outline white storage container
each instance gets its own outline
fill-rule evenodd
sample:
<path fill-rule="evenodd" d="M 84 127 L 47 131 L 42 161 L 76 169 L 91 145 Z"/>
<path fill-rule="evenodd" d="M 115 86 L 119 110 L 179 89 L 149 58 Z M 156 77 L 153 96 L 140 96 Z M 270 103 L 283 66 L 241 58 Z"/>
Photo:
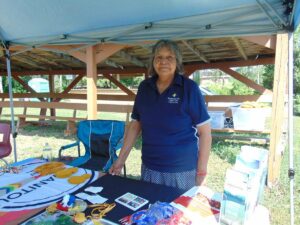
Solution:
<path fill-rule="evenodd" d="M 208 113 L 211 119 L 211 128 L 216 129 L 223 129 L 224 127 L 225 114 L 224 111 L 208 111 Z"/>
<path fill-rule="evenodd" d="M 266 129 L 267 129 L 266 124 L 267 118 L 271 118 L 271 108 L 247 108 L 235 107 L 231 107 L 233 117 L 233 121 L 234 129 L 241 130 L 249 130 L 262 131 Z"/>

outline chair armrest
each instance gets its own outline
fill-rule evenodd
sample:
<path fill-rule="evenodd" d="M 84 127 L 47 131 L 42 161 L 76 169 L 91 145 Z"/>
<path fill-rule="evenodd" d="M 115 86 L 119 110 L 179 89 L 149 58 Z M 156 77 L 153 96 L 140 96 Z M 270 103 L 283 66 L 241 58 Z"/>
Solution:
<path fill-rule="evenodd" d="M 61 159 L 61 157 L 62 151 L 66 150 L 70 148 L 75 147 L 77 146 L 78 152 L 78 157 L 80 157 L 80 142 L 78 141 L 75 142 L 67 145 L 62 146 L 59 150 L 59 159 Z"/>

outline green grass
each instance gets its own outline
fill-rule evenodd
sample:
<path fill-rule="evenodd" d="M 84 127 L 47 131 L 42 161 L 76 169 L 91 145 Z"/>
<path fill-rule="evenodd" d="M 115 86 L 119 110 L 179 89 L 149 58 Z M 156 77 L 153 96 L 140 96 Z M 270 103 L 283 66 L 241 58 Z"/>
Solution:
<path fill-rule="evenodd" d="M 76 140 L 76 136 L 64 137 L 63 132 L 66 127 L 66 122 L 59 121 L 57 122 L 52 122 L 52 126 L 35 126 L 29 125 L 21 129 L 17 138 L 18 160 L 21 160 L 30 157 L 36 157 L 41 156 L 41 150 L 45 142 L 48 142 L 52 149 L 58 150 L 60 146 L 71 143 Z M 289 181 L 287 173 L 289 166 L 288 156 L 289 152 L 285 150 L 282 161 L 279 183 L 271 189 L 266 187 L 262 203 L 264 205 L 270 210 L 271 224 L 276 225 L 282 225 L 289 224 L 290 219 L 289 208 Z M 223 192 L 224 180 L 226 169 L 232 167 L 235 160 L 235 156 L 239 151 L 242 144 L 237 142 L 229 141 L 214 140 L 211 154 L 209 162 L 209 174 L 207 184 L 209 187 L 216 191 Z M 294 158 L 296 174 L 295 179 L 295 224 L 299 224 L 300 218 L 300 200 L 299 196 L 300 190 L 300 176 L 299 172 L 300 152 L 300 117 L 295 117 L 294 146 L 295 153 Z M 131 152 L 126 163 L 129 176 L 136 179 L 140 178 L 141 156 L 141 140 L 139 140 Z M 125 120 L 125 114 L 118 114 L 102 113 L 99 118 L 106 119 L 116 119 Z M 11 163 L 13 160 L 13 154 L 7 158 Z M 75 150 L 70 153 L 74 154 Z"/>

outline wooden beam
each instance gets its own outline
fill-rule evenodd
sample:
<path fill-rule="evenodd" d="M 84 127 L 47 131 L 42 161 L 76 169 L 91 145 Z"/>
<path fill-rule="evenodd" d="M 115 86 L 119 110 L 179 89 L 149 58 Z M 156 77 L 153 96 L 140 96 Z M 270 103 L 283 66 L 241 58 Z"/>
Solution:
<path fill-rule="evenodd" d="M 54 76 L 52 76 L 48 75 L 49 85 L 49 87 L 50 93 L 54 93 L 55 91 L 55 87 Z M 50 109 L 50 114 L 51 116 L 55 116 L 56 114 L 55 109 Z M 54 101 L 53 100 L 53 98 L 50 98 L 50 102 Z"/>
<path fill-rule="evenodd" d="M 73 109 L 86 111 L 88 107 L 88 104 L 82 103 L 72 103 L 52 102 L 36 102 L 18 101 L 14 101 L 14 107 L 18 108 L 22 107 L 33 108 L 44 108 L 65 109 Z M 133 106 L 129 104 L 128 105 L 110 104 L 98 104 L 96 109 L 100 112 L 118 112 L 122 113 L 131 112 Z M 1 102 L 1 106 L 4 107 L 10 107 L 10 103 L 7 101 L 5 102 Z"/>
<path fill-rule="evenodd" d="M 183 40 L 182 43 L 196 55 L 203 61 L 206 63 L 209 63 L 209 61 L 205 55 L 198 50 L 193 44 L 191 41 L 187 41 Z"/>
<path fill-rule="evenodd" d="M 96 57 L 95 61 L 97 65 L 99 63 L 101 62 L 109 57 L 119 51 L 125 47 L 124 45 L 110 44 L 97 44 L 99 45 L 95 46 L 97 53 L 96 52 Z"/>
<path fill-rule="evenodd" d="M 93 120 L 97 119 L 97 89 L 96 85 L 97 81 L 97 72 L 96 53 L 96 47 L 94 46 L 89 46 L 87 49 L 86 55 L 87 76 L 87 96 L 88 108 L 87 112 L 89 120 Z"/>
<path fill-rule="evenodd" d="M 268 35 L 270 36 L 264 35 L 266 36 L 245 36 L 240 38 L 257 44 L 275 50 L 276 46 L 276 36 L 274 35 Z"/>
<path fill-rule="evenodd" d="M 104 61 L 104 63 L 108 65 L 113 67 L 118 68 L 124 69 L 124 67 L 120 64 L 118 64 L 112 60 L 107 59 L 107 60 Z"/>
<path fill-rule="evenodd" d="M 184 68 L 188 68 L 189 70 L 193 70 L 214 69 L 218 69 L 221 67 L 241 67 L 248 66 L 261 65 L 274 64 L 274 59 L 273 57 L 269 57 L 267 58 L 259 58 L 255 60 L 250 60 L 234 61 L 230 61 L 211 63 L 196 63 L 186 64 L 185 63 Z"/>
<path fill-rule="evenodd" d="M 112 76 L 108 74 L 103 74 L 105 78 L 109 79 L 111 81 L 116 85 L 122 90 L 130 96 L 135 96 L 135 93 L 131 91 L 131 90 L 126 87 L 116 79 Z"/>
<path fill-rule="evenodd" d="M 63 65 L 62 65 L 50 59 L 43 58 L 46 56 L 42 55 L 38 54 L 39 55 L 33 54 L 29 55 L 26 53 L 25 52 L 26 57 L 32 59 L 32 61 L 39 60 L 37 61 L 42 61 L 44 63 L 52 65 L 57 67 L 61 69 L 65 68 L 67 66 Z"/>
<path fill-rule="evenodd" d="M 86 100 L 87 98 L 87 94 L 81 94 L 61 93 L 14 93 L 14 98 L 45 98 L 64 99 L 79 99 Z M 132 101 L 136 100 L 134 95 L 116 94 L 97 94 L 97 99 L 100 100 L 122 101 Z M 7 93 L 0 93 L 0 99 L 4 100 L 9 98 L 9 94 Z"/>
<path fill-rule="evenodd" d="M 32 93 L 38 93 L 33 89 L 25 82 L 20 78 L 17 76 L 13 74 L 12 73 L 12 77 L 24 87 L 24 89 Z M 39 98 L 40 101 L 45 101 L 45 99 L 43 98 Z"/>
<path fill-rule="evenodd" d="M 78 76 L 74 79 L 73 80 L 68 86 L 69 87 L 65 87 L 67 88 L 62 92 L 63 94 L 68 93 L 81 79 L 85 76 L 81 75 L 76 75 Z"/>
<path fill-rule="evenodd" d="M 251 88 L 252 88 L 263 94 L 264 92 L 264 94 L 273 93 L 268 89 L 267 89 L 260 85 L 256 83 L 250 79 L 233 70 L 229 68 L 224 67 L 220 67 L 220 71 L 221 70 L 226 73 L 230 75 L 236 79 L 243 83 Z"/>
<path fill-rule="evenodd" d="M 208 95 L 204 96 L 207 103 L 208 102 L 239 102 L 239 103 L 247 101 L 267 102 L 272 102 L 272 95 L 270 94 L 265 94 L 263 95 L 233 95 L 235 96 L 227 95 Z"/>
<path fill-rule="evenodd" d="M 66 94 L 67 93 L 83 78 L 83 75 L 76 75 L 78 76 L 74 79 L 73 80 L 68 86 L 62 93 L 62 94 Z M 62 100 L 64 98 L 59 98 L 57 99 L 53 100 L 57 102 L 58 102 Z"/>
<path fill-rule="evenodd" d="M 184 64 L 184 69 L 188 71 L 202 70 L 207 69 L 219 69 L 219 67 L 241 67 L 246 66 L 263 65 L 274 64 L 275 57 L 270 57 L 266 58 L 259 58 L 255 60 L 230 61 L 211 63 L 194 63 Z M 40 75 L 47 74 L 51 75 L 70 74 L 81 74 L 86 75 L 86 69 L 80 69 L 74 70 L 45 70 L 12 71 L 16 75 L 23 75 L 21 76 L 30 75 Z M 104 68 L 98 69 L 97 74 L 105 73 L 125 75 L 136 74 L 147 73 L 147 69 L 140 67 L 126 67 L 125 69 L 117 68 L 110 68 L 108 69 Z M 4 71 L 0 71 L 0 76 L 6 76 L 8 72 Z"/>
<path fill-rule="evenodd" d="M 38 64 L 31 60 L 27 60 L 26 58 L 22 57 L 21 57 L 18 55 L 14 56 L 13 55 L 12 59 L 28 65 L 29 66 L 36 67 L 34 68 L 39 68 L 45 70 L 49 70 L 49 69 L 45 67 Z"/>
<path fill-rule="evenodd" d="M 240 42 L 236 37 L 232 37 L 232 39 L 241 55 L 245 60 L 248 60 L 248 58 L 245 52 L 243 47 L 242 46 Z"/>
<path fill-rule="evenodd" d="M 147 67 L 147 64 L 146 64 L 140 60 L 136 57 L 132 56 L 126 52 L 125 51 L 121 51 L 117 53 L 118 57 L 119 55 L 120 57 L 125 59 L 131 63 L 132 63 L 140 67 Z"/>
<path fill-rule="evenodd" d="M 268 164 L 269 162 L 268 171 L 268 185 L 272 186 L 277 183 L 280 173 L 280 168 L 282 153 L 285 147 L 284 142 L 283 135 L 284 121 L 284 117 L 286 117 L 285 108 L 286 86 L 288 74 L 288 67 L 287 69 L 288 61 L 288 34 L 277 34 L 277 39 L 275 65 L 273 91 L 272 118 L 272 121 L 270 139 L 270 144 L 269 157 Z"/>
<path fill-rule="evenodd" d="M 73 57 L 85 63 L 86 63 L 86 53 L 79 51 L 71 51 L 73 52 L 69 52 L 67 53 L 73 56 Z"/>

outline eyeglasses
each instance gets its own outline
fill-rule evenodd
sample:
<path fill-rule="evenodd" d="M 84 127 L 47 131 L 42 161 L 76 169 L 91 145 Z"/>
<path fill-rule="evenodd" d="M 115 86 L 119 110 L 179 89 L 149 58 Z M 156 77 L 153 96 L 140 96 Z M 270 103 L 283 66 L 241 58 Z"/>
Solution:
<path fill-rule="evenodd" d="M 173 56 L 169 56 L 165 57 L 161 56 L 155 56 L 154 58 L 154 62 L 158 64 L 159 63 L 161 63 L 165 61 L 169 63 L 174 63 L 176 60 L 177 59 Z"/>

